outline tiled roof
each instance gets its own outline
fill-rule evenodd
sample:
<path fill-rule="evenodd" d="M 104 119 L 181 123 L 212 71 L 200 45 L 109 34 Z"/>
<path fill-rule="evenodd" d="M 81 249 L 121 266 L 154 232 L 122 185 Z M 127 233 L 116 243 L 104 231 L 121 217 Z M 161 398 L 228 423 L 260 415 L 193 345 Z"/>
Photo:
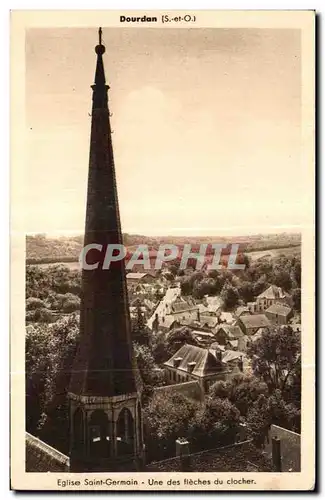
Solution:
<path fill-rule="evenodd" d="M 236 339 L 236 340 L 244 336 L 244 334 L 240 327 L 237 325 L 220 325 L 218 332 L 221 328 L 230 338 Z"/>
<path fill-rule="evenodd" d="M 240 317 L 240 321 L 243 323 L 246 328 L 257 328 L 266 327 L 270 326 L 270 322 L 267 317 L 263 314 L 258 314 L 254 315 L 245 315 Z"/>
<path fill-rule="evenodd" d="M 144 273 L 134 272 L 130 272 L 132 273 L 128 273 L 126 276 L 127 279 L 140 279 L 146 276 L 149 276 L 149 273 Z"/>
<path fill-rule="evenodd" d="M 259 339 L 260 339 L 262 335 L 267 329 L 268 328 L 259 328 L 255 334 L 250 336 L 249 339 L 254 342 Z"/>
<path fill-rule="evenodd" d="M 228 363 L 233 361 L 237 359 L 243 358 L 245 357 L 244 353 L 237 351 L 229 350 L 227 350 L 223 353 L 222 358 L 223 363 Z"/>
<path fill-rule="evenodd" d="M 213 333 L 200 330 L 193 330 L 192 333 L 193 334 L 196 336 L 208 337 L 209 338 L 214 338 L 214 334 Z"/>
<path fill-rule="evenodd" d="M 198 381 L 187 381 L 189 382 L 180 383 L 166 386 L 156 387 L 154 389 L 154 393 L 158 393 L 169 394 L 173 392 L 181 393 L 183 395 L 191 399 L 194 399 L 200 401 L 203 399 L 203 392 L 200 385 Z"/>
<path fill-rule="evenodd" d="M 218 325 L 218 318 L 217 318 L 213 316 L 206 315 L 206 316 L 201 314 L 200 317 L 200 322 L 202 325 L 206 325 L 211 328 L 213 328 Z"/>
<path fill-rule="evenodd" d="M 264 312 L 268 313 L 280 315 L 285 317 L 289 315 L 291 311 L 291 308 L 287 306 L 280 304 L 273 304 Z"/>
<path fill-rule="evenodd" d="M 238 318 L 241 314 L 245 313 L 250 314 L 249 308 L 246 306 L 240 306 L 236 309 L 235 313 L 237 317 L 238 315 Z"/>
<path fill-rule="evenodd" d="M 234 318 L 232 314 L 233 313 L 227 312 L 222 312 L 220 315 L 220 320 L 230 324 L 234 322 Z"/>
<path fill-rule="evenodd" d="M 26 432 L 26 472 L 69 472 L 69 457 L 68 457 L 39 439 Z"/>
<path fill-rule="evenodd" d="M 222 305 L 222 301 L 220 297 L 218 296 L 206 296 L 204 299 L 207 305 L 209 311 L 214 312 L 216 312 Z"/>
<path fill-rule="evenodd" d="M 264 299 L 262 298 L 269 299 L 279 299 L 284 298 L 287 296 L 286 295 L 281 288 L 274 285 L 271 285 L 263 292 L 259 295 L 258 296 L 259 299 Z"/>
<path fill-rule="evenodd" d="M 172 311 L 175 313 L 183 312 L 191 310 L 195 310 L 199 309 L 197 307 L 182 301 L 178 301 L 174 303 L 173 303 L 171 307 Z"/>
<path fill-rule="evenodd" d="M 188 373 L 188 363 L 195 363 L 195 367 L 191 372 L 192 374 L 200 377 L 221 371 L 223 368 L 222 364 L 219 363 L 214 354 L 207 349 L 195 346 L 188 344 L 184 344 L 168 361 L 164 363 L 165 366 L 174 367 L 174 362 L 175 358 L 182 358 L 177 368 L 179 370 L 183 370 Z"/>
<path fill-rule="evenodd" d="M 249 441 L 238 443 L 226 447 L 190 455 L 191 472 L 226 472 L 230 473 L 237 472 L 272 472 L 272 464 L 268 457 L 264 455 Z M 146 471 L 159 472 L 181 472 L 180 458 L 172 458 L 159 462 L 147 464 Z"/>

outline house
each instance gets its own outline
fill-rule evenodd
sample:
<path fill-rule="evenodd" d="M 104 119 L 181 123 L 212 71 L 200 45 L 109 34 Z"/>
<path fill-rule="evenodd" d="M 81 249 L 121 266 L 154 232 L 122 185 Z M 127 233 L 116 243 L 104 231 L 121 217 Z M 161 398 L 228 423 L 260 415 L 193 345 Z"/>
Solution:
<path fill-rule="evenodd" d="M 293 316 L 293 312 L 291 308 L 289 306 L 282 304 L 278 304 L 276 303 L 272 305 L 265 311 L 265 314 L 272 324 L 281 325 L 285 325 L 287 324 L 289 319 Z"/>
<path fill-rule="evenodd" d="M 242 352 L 246 352 L 247 348 L 248 340 L 248 336 L 244 335 L 241 338 L 237 339 L 233 339 L 229 338 L 226 343 L 225 346 L 226 349 L 231 350 Z"/>
<path fill-rule="evenodd" d="M 227 340 L 225 346 L 227 350 L 231 350 L 236 351 L 238 350 L 238 340 Z"/>
<path fill-rule="evenodd" d="M 250 314 L 251 312 L 248 306 L 248 305 L 246 306 L 241 306 L 237 307 L 236 311 L 235 312 L 236 317 L 239 318 L 241 315 L 246 314 Z"/>
<path fill-rule="evenodd" d="M 226 349 L 222 354 L 222 360 L 223 362 L 227 367 L 230 372 L 234 373 L 234 371 L 238 372 L 244 370 L 244 358 L 246 362 L 246 358 L 244 354 L 244 353 L 234 350 L 230 349 Z"/>
<path fill-rule="evenodd" d="M 228 312 L 221 312 L 220 317 L 219 315 L 220 322 L 230 324 L 228 325 L 234 324 L 235 320 L 235 319 L 232 313 Z"/>
<path fill-rule="evenodd" d="M 263 333 L 269 329 L 265 328 L 259 328 L 254 334 L 249 337 L 249 341 L 252 342 L 254 342 L 260 339 Z"/>
<path fill-rule="evenodd" d="M 222 301 L 220 297 L 218 296 L 210 296 L 206 295 L 204 298 L 204 304 L 208 310 L 209 312 L 217 314 L 220 310 L 221 312 L 222 302 Z"/>
<path fill-rule="evenodd" d="M 258 311 L 258 305 L 256 301 L 252 302 L 247 302 L 247 307 L 250 313 L 254 314 L 255 313 Z"/>
<path fill-rule="evenodd" d="M 180 298 L 174 302 L 170 306 L 170 310 L 169 314 L 173 315 L 175 320 L 199 320 L 199 313 L 198 308 L 193 301 L 189 299 L 185 300 L 184 298 Z"/>
<path fill-rule="evenodd" d="M 279 426 L 271 424 L 267 440 L 263 454 L 269 458 L 272 458 L 272 441 L 275 437 L 279 441 L 281 464 L 281 472 L 301 472 L 301 438 L 300 434 Z"/>
<path fill-rule="evenodd" d="M 271 323 L 265 314 L 258 314 L 254 315 L 243 315 L 238 319 L 237 324 L 241 328 L 245 335 L 249 336 L 253 335 L 261 328 L 270 327 Z"/>
<path fill-rule="evenodd" d="M 193 330 L 192 333 L 195 337 L 198 342 L 204 344 L 208 344 L 210 345 L 215 339 L 214 333 L 202 330 Z"/>
<path fill-rule="evenodd" d="M 70 462 L 68 457 L 36 437 L 26 432 L 25 437 L 26 455 L 25 462 L 26 472 L 69 472 Z"/>
<path fill-rule="evenodd" d="M 166 290 L 166 292 L 164 296 L 156 308 L 153 312 L 146 325 L 151 329 L 153 329 L 153 325 L 162 324 L 163 318 L 170 313 L 170 309 L 172 304 L 177 300 L 180 295 L 181 291 L 179 287 L 171 287 Z M 175 318 L 171 318 L 170 325 Z"/>
<path fill-rule="evenodd" d="M 130 306 L 129 308 L 130 312 L 130 316 L 132 319 L 136 319 L 138 316 L 139 309 L 144 317 L 147 313 L 147 311 L 146 307 L 142 306 L 139 308 L 135 306 Z"/>
<path fill-rule="evenodd" d="M 293 305 L 291 303 L 292 299 L 290 295 L 282 290 L 283 289 L 274 285 L 271 285 L 263 292 L 259 295 L 256 300 L 257 306 L 257 311 L 260 312 L 264 311 L 268 308 L 275 303 L 280 303 L 284 304 Z"/>
<path fill-rule="evenodd" d="M 153 283 L 155 280 L 154 276 L 149 273 L 133 272 L 131 272 L 126 275 L 127 284 L 131 284 L 133 285 L 147 283 Z"/>
<path fill-rule="evenodd" d="M 224 380 L 229 373 L 229 369 L 222 361 L 222 352 L 208 349 L 187 344 L 184 344 L 169 360 L 164 363 L 165 372 L 169 384 L 191 381 L 197 381 L 204 392 L 207 392 L 210 386 L 217 380 Z"/>
<path fill-rule="evenodd" d="M 218 343 L 222 345 L 226 346 L 229 341 L 237 341 L 233 346 L 237 345 L 238 350 L 242 351 L 246 350 L 247 341 L 243 332 L 239 326 L 233 325 L 220 325 L 216 333 L 215 334 L 215 338 Z"/>
<path fill-rule="evenodd" d="M 232 444 L 225 447 L 212 449 L 199 453 L 191 454 L 191 442 L 186 442 L 190 450 L 190 454 L 183 453 L 186 457 L 186 468 L 183 464 L 182 455 L 171 458 L 158 462 L 152 462 L 146 466 L 146 471 L 151 473 L 168 472 L 194 472 L 199 473 L 214 472 L 215 474 L 222 473 L 226 473 L 230 474 L 242 472 L 243 474 L 254 472 L 271 472 L 275 470 L 271 459 L 254 446 L 251 440 L 244 441 Z"/>
<path fill-rule="evenodd" d="M 218 326 L 219 322 L 218 318 L 214 316 L 209 315 L 205 315 L 199 314 L 199 322 L 202 327 L 210 329 L 214 329 Z"/>

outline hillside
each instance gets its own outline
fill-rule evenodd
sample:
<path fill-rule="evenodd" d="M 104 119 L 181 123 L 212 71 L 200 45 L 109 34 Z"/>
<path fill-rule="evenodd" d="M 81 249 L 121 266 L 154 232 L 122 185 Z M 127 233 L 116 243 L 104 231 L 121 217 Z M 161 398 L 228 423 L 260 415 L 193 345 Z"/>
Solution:
<path fill-rule="evenodd" d="M 153 248 L 157 248 L 161 244 L 173 244 L 181 246 L 187 243 L 194 245 L 198 245 L 204 243 L 238 243 L 247 252 L 263 251 L 277 249 L 292 247 L 297 247 L 301 245 L 301 238 L 300 234 L 296 234 L 280 233 L 282 234 L 244 236 L 218 237 L 184 237 L 170 236 L 152 237 L 141 235 L 124 234 L 124 243 L 131 251 L 139 244 L 146 244 Z M 35 263 L 66 262 L 72 262 L 77 261 L 83 244 L 83 235 L 69 236 L 61 236 L 56 238 L 48 237 L 44 234 L 26 235 L 26 262 L 30 264 Z"/>

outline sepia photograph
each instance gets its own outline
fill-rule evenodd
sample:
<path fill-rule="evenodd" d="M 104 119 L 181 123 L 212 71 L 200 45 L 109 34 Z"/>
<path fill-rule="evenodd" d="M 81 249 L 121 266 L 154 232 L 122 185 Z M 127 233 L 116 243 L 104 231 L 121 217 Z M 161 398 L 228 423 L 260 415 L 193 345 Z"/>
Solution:
<path fill-rule="evenodd" d="M 23 104 L 25 117 L 14 132 L 12 215 L 12 292 L 12 420 L 11 431 L 13 488 L 34 489 L 74 490 L 207 489 L 313 489 L 315 467 L 314 362 L 314 108 L 313 63 L 314 11 L 255 12 L 162 12 L 94 12 L 88 24 L 80 12 L 80 25 L 57 11 L 57 22 L 49 23 L 49 13 L 14 13 L 11 31 L 18 34 L 12 54 L 12 76 L 24 73 L 23 80 L 15 87 L 12 108 L 13 122 Z"/>

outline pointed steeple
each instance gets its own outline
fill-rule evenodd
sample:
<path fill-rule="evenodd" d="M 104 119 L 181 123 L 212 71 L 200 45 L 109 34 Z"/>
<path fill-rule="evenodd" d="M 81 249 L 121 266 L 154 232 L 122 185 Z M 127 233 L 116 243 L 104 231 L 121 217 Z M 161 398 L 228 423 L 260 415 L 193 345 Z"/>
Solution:
<path fill-rule="evenodd" d="M 95 48 L 95 52 L 97 55 L 96 69 L 95 74 L 94 85 L 92 85 L 93 93 L 93 109 L 101 108 L 105 108 L 107 105 L 107 92 L 109 87 L 106 82 L 103 59 L 103 55 L 105 52 L 105 47 L 102 43 L 102 30 L 103 29 L 99 28 L 99 44 Z"/>
<path fill-rule="evenodd" d="M 102 57 L 105 52 L 105 47 L 102 43 L 102 28 L 99 28 L 99 44 L 95 47 L 95 51 L 97 55 L 97 61 L 95 77 L 95 84 L 99 86 L 101 85 L 105 85 L 106 81 L 105 76 L 103 61 Z"/>
<path fill-rule="evenodd" d="M 95 49 L 97 56 L 95 83 L 92 87 L 93 98 L 86 219 L 84 246 L 92 244 L 101 245 L 102 251 L 94 250 L 87 253 L 87 264 L 98 263 L 96 268 L 82 270 L 82 289 L 80 319 L 80 339 L 70 383 L 69 392 L 71 404 L 71 461 L 73 470 L 114 470 L 114 462 L 117 456 L 123 456 L 123 449 L 134 457 L 139 457 L 142 450 L 142 432 L 139 378 L 133 355 L 125 266 L 124 261 L 117 261 L 107 269 L 103 265 L 107 245 L 123 244 L 120 220 L 107 94 L 108 88 L 105 79 L 103 56 L 105 48 L 102 44 L 100 28 L 99 33 L 99 44 Z M 119 445 L 125 439 L 125 447 Z M 76 414 L 77 423 L 73 423 Z M 121 422 L 119 415 L 122 410 Z"/>

